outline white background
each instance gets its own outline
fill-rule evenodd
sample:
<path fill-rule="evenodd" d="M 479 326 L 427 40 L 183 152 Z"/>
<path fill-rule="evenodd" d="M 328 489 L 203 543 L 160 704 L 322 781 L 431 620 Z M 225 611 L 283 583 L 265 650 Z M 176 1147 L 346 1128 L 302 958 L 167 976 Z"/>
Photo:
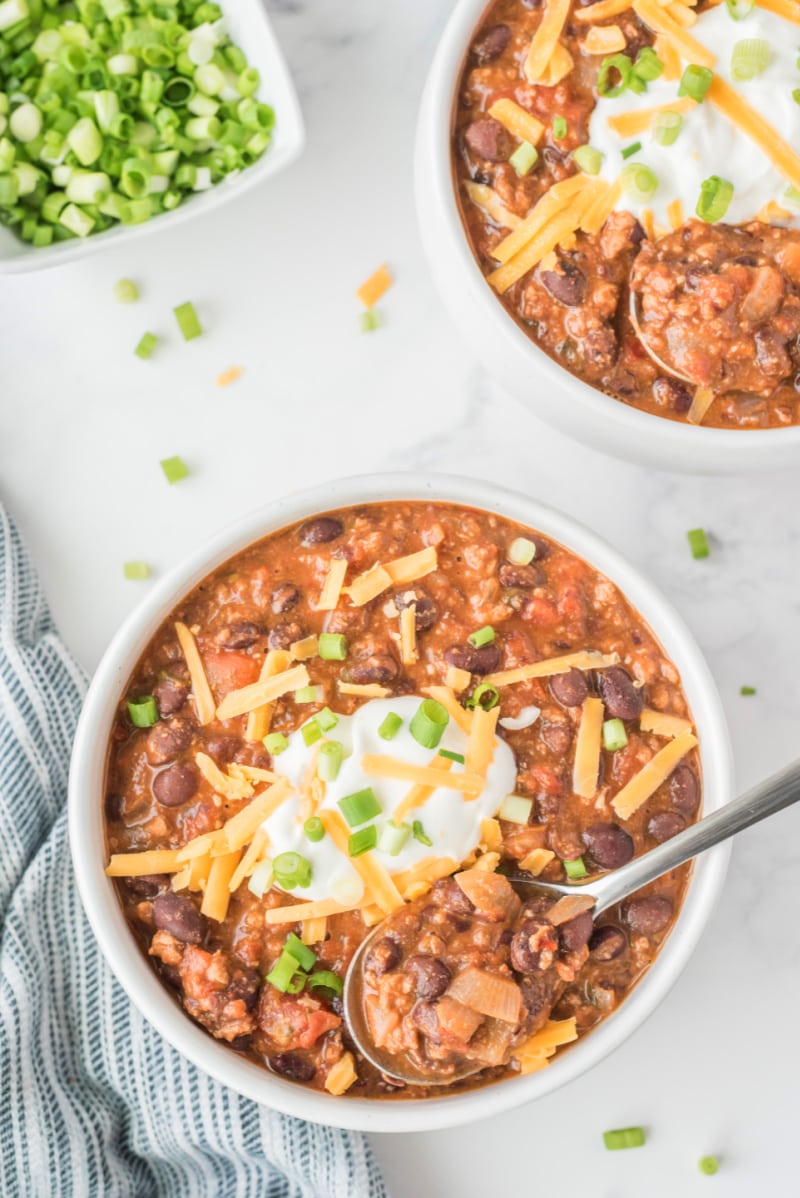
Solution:
<path fill-rule="evenodd" d="M 800 708 L 800 486 L 797 473 L 753 479 L 690 479 L 642 470 L 593 453 L 550 432 L 482 375 L 438 304 L 421 251 L 412 204 L 411 160 L 415 113 L 427 65 L 449 8 L 448 0 L 280 0 L 272 10 L 301 94 L 309 132 L 308 152 L 289 172 L 216 214 L 54 272 L 4 280 L 0 286 L 0 495 L 16 516 L 39 565 L 61 630 L 83 664 L 91 670 L 118 623 L 148 585 L 123 581 L 122 562 L 142 558 L 161 572 L 246 508 L 327 478 L 369 470 L 416 469 L 472 473 L 541 496 L 595 527 L 657 581 L 690 623 L 715 672 L 730 722 L 742 787 L 796 754 Z M 610 1061 L 543 1102 L 465 1130 L 374 1141 L 394 1197 L 592 1192 L 598 1198 L 667 1198 L 713 1194 L 744 1198 L 776 1190 L 797 1194 L 800 937 L 800 812 L 788 812 L 738 841 L 724 898 L 693 961 L 659 1012 Z M 369 336 L 360 334 L 354 288 L 385 259 L 398 283 L 381 304 L 385 327 Z M 604 1128 L 645 1124 L 650 1142 L 641 1152 L 605 1153 L 600 1137 Z M 208 334 L 190 345 L 180 341 L 170 308 L 188 298 L 195 302 Z M 697 563 L 689 555 L 684 532 L 698 525 L 711 530 L 713 556 Z M 139 281 L 143 302 L 129 308 L 113 303 L 111 286 L 122 275 Z M 157 463 L 173 453 L 183 455 L 193 476 L 168 488 Z M 163 346 L 147 364 L 131 353 L 145 328 L 164 336 Z M 709 1151 L 723 1156 L 723 1170 L 715 1179 L 700 1176 L 695 1161 Z M 232 364 L 246 367 L 241 381 L 224 391 L 215 387 L 216 374 Z M 756 698 L 739 697 L 741 683 L 758 686 Z"/>

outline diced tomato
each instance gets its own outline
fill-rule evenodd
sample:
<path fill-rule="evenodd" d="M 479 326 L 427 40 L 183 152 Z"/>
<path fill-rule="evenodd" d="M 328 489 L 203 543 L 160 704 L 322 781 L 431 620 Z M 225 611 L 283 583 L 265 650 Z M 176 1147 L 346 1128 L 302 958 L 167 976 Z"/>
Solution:
<path fill-rule="evenodd" d="M 223 695 L 231 691 L 239 689 L 257 680 L 260 670 L 259 663 L 247 653 L 212 649 L 201 652 L 209 682 L 213 690 Z"/>
<path fill-rule="evenodd" d="M 554 771 L 545 766 L 537 764 L 520 774 L 519 778 L 526 791 L 543 791 L 548 794 L 558 796 L 562 794 L 563 789 L 561 781 Z"/>
<path fill-rule="evenodd" d="M 311 1047 L 323 1034 L 340 1026 L 342 1020 L 312 999 L 295 999 L 278 991 L 274 987 L 267 985 L 262 989 L 258 1019 L 259 1025 L 265 1034 L 286 1050 Z"/>
<path fill-rule="evenodd" d="M 522 618 L 541 627 L 552 627 L 558 624 L 560 618 L 557 606 L 549 599 L 539 596 L 531 596 L 525 603 L 520 613 Z"/>

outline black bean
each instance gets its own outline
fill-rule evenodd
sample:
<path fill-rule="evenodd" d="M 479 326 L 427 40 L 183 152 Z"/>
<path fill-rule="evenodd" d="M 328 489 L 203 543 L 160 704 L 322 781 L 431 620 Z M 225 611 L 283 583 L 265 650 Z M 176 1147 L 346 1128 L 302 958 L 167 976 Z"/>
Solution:
<path fill-rule="evenodd" d="M 260 986 L 260 979 L 256 970 L 252 967 L 236 964 L 231 972 L 231 980 L 226 990 L 226 999 L 242 1001 L 248 1011 L 253 1011 L 258 998 Z"/>
<path fill-rule="evenodd" d="M 493 643 L 476 648 L 468 644 L 452 645 L 445 650 L 443 655 L 447 664 L 467 671 L 472 674 L 480 676 L 492 673 L 499 667 L 501 660 L 501 651 L 498 645 Z"/>
<path fill-rule="evenodd" d="M 415 628 L 418 633 L 430 629 L 436 622 L 438 618 L 438 610 L 433 600 L 425 594 L 418 591 L 405 591 L 395 593 L 394 600 L 399 611 L 413 604 L 415 605 Z"/>
<path fill-rule="evenodd" d="M 343 534 L 344 526 L 340 520 L 332 517 L 318 517 L 307 522 L 300 528 L 299 533 L 301 544 L 307 546 L 329 543 Z"/>
<path fill-rule="evenodd" d="M 204 746 L 205 752 L 209 755 L 218 763 L 229 763 L 234 759 L 241 743 L 238 737 L 221 735 L 213 735 L 207 739 Z"/>
<path fill-rule="evenodd" d="M 501 124 L 490 116 L 473 121 L 467 128 L 464 134 L 464 140 L 469 150 L 478 157 L 493 162 L 505 161 L 509 156 L 512 143 L 510 136 Z"/>
<path fill-rule="evenodd" d="M 510 959 L 512 967 L 519 972 L 528 974 L 540 969 L 548 968 L 552 960 L 552 955 L 558 943 L 555 928 L 547 920 L 531 919 L 525 921 L 513 936 L 510 947 Z"/>
<path fill-rule="evenodd" d="M 182 943 L 199 944 L 203 940 L 206 930 L 206 920 L 189 897 L 171 891 L 157 896 L 153 903 L 153 920 L 157 929 L 169 933 Z"/>
<path fill-rule="evenodd" d="M 400 961 L 401 951 L 399 944 L 393 937 L 385 936 L 375 943 L 366 955 L 365 968 L 378 976 L 382 975 L 394 969 Z"/>
<path fill-rule="evenodd" d="M 663 842 L 675 836 L 686 827 L 686 822 L 682 815 L 677 812 L 669 811 L 662 811 L 654 814 L 649 821 L 647 828 L 649 835 L 659 842 Z"/>
<path fill-rule="evenodd" d="M 566 756 L 572 742 L 572 727 L 566 723 L 542 722 L 539 729 L 541 739 L 550 751 L 560 757 Z"/>
<path fill-rule="evenodd" d="M 497 59 L 507 47 L 511 38 L 511 30 L 509 26 L 504 24 L 496 24 L 486 28 L 480 32 L 471 47 L 471 51 L 479 65 L 484 65 Z"/>
<path fill-rule="evenodd" d="M 665 929 L 671 920 L 673 911 L 673 904 L 671 900 L 665 897 L 653 896 L 633 900 L 625 905 L 623 912 L 626 923 L 633 932 L 649 937 L 655 935 Z"/>
<path fill-rule="evenodd" d="M 599 672 L 599 691 L 609 717 L 627 720 L 638 718 L 644 706 L 644 688 L 635 686 L 633 680 L 627 671 L 621 667 L 612 667 Z"/>
<path fill-rule="evenodd" d="M 627 937 L 622 929 L 614 925 L 609 924 L 596 928 L 592 934 L 589 943 L 590 953 L 595 960 L 605 962 L 615 959 L 621 955 L 627 947 Z"/>
<path fill-rule="evenodd" d="M 542 286 L 556 301 L 567 307 L 578 306 L 585 301 L 587 292 L 587 282 L 583 271 L 574 263 L 567 261 L 560 261 L 557 270 L 551 270 L 541 271 L 539 275 Z"/>
<path fill-rule="evenodd" d="M 623 829 L 617 825 L 609 823 L 597 823 L 583 830 L 582 838 L 596 864 L 606 869 L 616 869 L 627 863 L 634 856 L 634 842 L 632 837 Z"/>
<path fill-rule="evenodd" d="M 157 774 L 152 784 L 153 793 L 158 802 L 167 807 L 174 807 L 182 805 L 193 797 L 196 792 L 198 784 L 197 774 L 193 766 L 186 764 L 176 764 L 168 767 Z"/>
<path fill-rule="evenodd" d="M 291 621 L 276 625 L 269 633 L 268 644 L 270 649 L 286 650 L 295 642 L 303 638 L 305 630 L 299 623 Z"/>
<path fill-rule="evenodd" d="M 541 1024 L 549 1013 L 553 1004 L 554 990 L 554 971 L 540 972 L 525 975 L 519 983 L 523 1001 L 529 1020 Z"/>
<path fill-rule="evenodd" d="M 175 714 L 184 706 L 189 693 L 189 686 L 175 679 L 168 678 L 160 681 L 153 686 L 153 694 L 156 700 L 159 712 L 162 719 Z"/>
<path fill-rule="evenodd" d="M 472 902 L 453 878 L 446 878 L 436 882 L 431 889 L 430 895 L 434 904 L 456 915 L 468 915 L 474 912 L 475 908 Z"/>
<path fill-rule="evenodd" d="M 669 780 L 669 793 L 672 806 L 685 815 L 689 816 L 693 815 L 699 806 L 700 794 L 698 779 L 693 769 L 685 764 L 681 764 L 675 769 Z"/>
<path fill-rule="evenodd" d="M 506 588 L 531 589 L 544 585 L 546 581 L 544 571 L 533 562 L 525 565 L 504 563 L 499 568 L 499 580 L 502 586 Z"/>
<path fill-rule="evenodd" d="M 550 679 L 550 690 L 557 701 L 566 707 L 580 707 L 589 694 L 589 684 L 583 672 L 574 668 L 564 673 L 555 675 Z"/>
<path fill-rule="evenodd" d="M 404 969 L 411 974 L 414 978 L 417 997 L 423 999 L 435 999 L 443 995 L 449 984 L 451 977 L 450 971 L 444 963 L 434 957 L 418 954 L 409 958 Z"/>
<path fill-rule="evenodd" d="M 652 385 L 653 396 L 657 403 L 680 413 L 688 411 L 692 403 L 693 393 L 687 384 L 671 376 L 659 376 Z"/>
<path fill-rule="evenodd" d="M 271 598 L 271 603 L 272 611 L 276 614 L 282 614 L 288 611 L 296 605 L 300 598 L 300 591 L 293 583 L 285 583 L 278 586 L 273 592 Z"/>
<path fill-rule="evenodd" d="M 249 648 L 259 640 L 265 633 L 264 627 L 256 622 L 247 620 L 235 620 L 219 631 L 216 637 L 217 644 L 222 648 L 228 650 L 241 650 Z"/>
<path fill-rule="evenodd" d="M 619 352 L 619 346 L 616 334 L 610 326 L 604 324 L 589 331 L 582 339 L 580 343 L 580 352 L 587 367 L 591 368 L 596 374 L 610 370 L 616 363 Z"/>
<path fill-rule="evenodd" d="M 411 1015 L 412 1023 L 427 1037 L 437 1041 L 440 1035 L 438 1016 L 435 1004 L 429 1001 L 418 1001 L 412 1010 Z"/>
<path fill-rule="evenodd" d="M 399 670 L 396 660 L 389 653 L 376 653 L 359 660 L 350 665 L 347 671 L 347 680 L 355 684 L 364 685 L 373 683 L 386 684 L 396 678 Z"/>
<path fill-rule="evenodd" d="M 576 952 L 583 948 L 589 941 L 593 931 L 593 919 L 590 910 L 580 914 L 568 922 L 560 926 L 559 935 L 561 946 L 566 952 Z"/>
<path fill-rule="evenodd" d="M 292 1052 L 285 1052 L 276 1054 L 267 1058 L 270 1068 L 276 1073 L 293 1081 L 305 1083 L 310 1081 L 314 1078 L 316 1070 L 314 1064 L 310 1060 Z"/>
<path fill-rule="evenodd" d="M 161 874 L 155 874 L 128 878 L 124 881 L 126 889 L 135 896 L 147 899 L 153 898 L 170 882 L 169 875 Z"/>
<path fill-rule="evenodd" d="M 193 726 L 186 721 L 179 719 L 172 719 L 167 722 L 160 722 L 154 725 L 147 734 L 146 745 L 146 751 L 149 762 L 154 765 L 162 765 L 173 760 L 188 747 L 192 740 L 193 734 Z"/>

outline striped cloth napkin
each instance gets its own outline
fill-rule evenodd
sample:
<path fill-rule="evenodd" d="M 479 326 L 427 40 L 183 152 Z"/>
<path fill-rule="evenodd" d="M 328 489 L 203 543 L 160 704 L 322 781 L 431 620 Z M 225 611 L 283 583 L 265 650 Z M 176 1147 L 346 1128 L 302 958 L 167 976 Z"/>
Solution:
<path fill-rule="evenodd" d="M 70 751 L 86 680 L 56 633 L 37 578 L 14 525 L 0 505 L 0 1193 L 8 1198 L 146 1198 L 362 1198 L 385 1198 L 385 1188 L 364 1138 L 286 1117 L 237 1096 L 197 1070 L 170 1047 L 137 1013 L 101 958 L 78 900 L 68 845 L 65 804 Z"/>

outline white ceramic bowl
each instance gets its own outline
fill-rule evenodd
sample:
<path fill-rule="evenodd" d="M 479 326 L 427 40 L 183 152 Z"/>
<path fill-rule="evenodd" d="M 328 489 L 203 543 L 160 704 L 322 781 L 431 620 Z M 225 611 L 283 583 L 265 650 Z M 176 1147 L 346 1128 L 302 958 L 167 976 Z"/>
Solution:
<path fill-rule="evenodd" d="M 292 80 L 276 37 L 261 0 L 223 0 L 222 6 L 232 39 L 245 53 L 250 65 L 258 69 L 263 80 L 257 97 L 275 108 L 276 119 L 271 145 L 261 159 L 238 175 L 188 199 L 178 208 L 161 214 L 142 224 L 129 226 L 117 225 L 97 235 L 52 244 L 48 247 L 34 247 L 20 240 L 12 230 L 0 226 L 0 274 L 28 272 L 55 266 L 84 257 L 91 253 L 191 219 L 221 206 L 256 184 L 282 170 L 298 157 L 305 144 L 304 123 Z"/>
<path fill-rule="evenodd" d="M 733 787 L 729 742 L 718 696 L 703 658 L 682 621 L 654 587 L 603 541 L 568 517 L 532 499 L 487 483 L 454 477 L 390 475 L 351 478 L 283 499 L 240 519 L 161 580 L 125 622 L 106 651 L 90 687 L 76 737 L 70 777 L 69 813 L 71 846 L 81 898 L 100 945 L 117 978 L 139 1010 L 178 1050 L 213 1077 L 253 1100 L 312 1121 L 375 1132 L 430 1130 L 472 1122 L 540 1097 L 585 1072 L 626 1039 L 664 998 L 690 957 L 721 889 L 728 858 L 728 845 L 716 847 L 696 864 L 687 897 L 675 926 L 652 968 L 615 1013 L 541 1072 L 463 1094 L 410 1102 L 335 1098 L 286 1081 L 249 1062 L 209 1036 L 183 1012 L 153 972 L 131 934 L 104 869 L 103 796 L 106 748 L 118 701 L 139 658 L 159 625 L 179 600 L 218 565 L 264 535 L 331 508 L 391 499 L 450 501 L 489 510 L 539 530 L 564 544 L 614 580 L 651 627 L 680 671 L 699 735 L 703 767 L 705 812 L 714 811 L 732 797 Z"/>
<path fill-rule="evenodd" d="M 456 86 L 472 35 L 487 6 L 486 0 L 458 0 L 442 35 L 429 74 L 418 119 L 415 171 L 416 202 L 421 235 L 433 276 L 451 316 L 486 369 L 543 420 L 592 447 L 646 465 L 670 470 L 711 474 L 749 473 L 793 466 L 800 462 L 800 427 L 757 431 L 697 428 L 642 412 L 606 395 L 571 374 L 542 351 L 514 321 L 486 281 L 467 241 L 456 201 L 450 144 Z"/>

